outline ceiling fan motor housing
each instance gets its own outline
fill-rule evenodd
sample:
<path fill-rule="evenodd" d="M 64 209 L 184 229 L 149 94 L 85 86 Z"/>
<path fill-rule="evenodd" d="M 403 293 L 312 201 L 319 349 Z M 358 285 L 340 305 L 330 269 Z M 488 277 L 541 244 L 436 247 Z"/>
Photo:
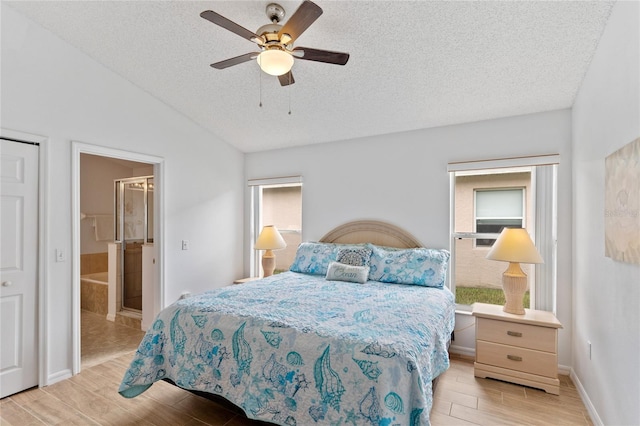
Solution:
<path fill-rule="evenodd" d="M 283 20 L 286 14 L 284 8 L 280 5 L 276 3 L 271 3 L 266 6 L 265 12 L 272 24 L 267 24 L 260 27 L 256 32 L 259 35 L 263 37 L 266 47 L 277 47 L 282 49 L 286 48 L 286 44 L 290 41 L 290 37 L 286 37 L 282 38 L 282 36 L 279 32 L 283 26 L 278 23 Z"/>
<path fill-rule="evenodd" d="M 280 40 L 279 36 L 279 32 L 283 25 L 275 24 L 267 24 L 260 27 L 255 33 L 262 36 L 266 44 L 278 43 Z"/>
<path fill-rule="evenodd" d="M 283 7 L 276 3 L 271 3 L 266 6 L 265 12 L 270 21 L 274 23 L 280 23 L 285 16 L 285 11 Z"/>

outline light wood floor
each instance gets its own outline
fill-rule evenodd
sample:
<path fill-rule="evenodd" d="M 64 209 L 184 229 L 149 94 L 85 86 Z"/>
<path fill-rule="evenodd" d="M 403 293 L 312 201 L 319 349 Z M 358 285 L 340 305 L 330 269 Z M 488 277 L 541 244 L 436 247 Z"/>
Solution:
<path fill-rule="evenodd" d="M 98 314 L 84 310 L 81 313 L 81 368 L 85 369 L 112 359 L 122 355 L 136 350 L 145 333 L 141 330 L 132 328 L 118 323 L 106 320 L 104 315 Z"/>
<path fill-rule="evenodd" d="M 0 426 L 17 425 L 178 425 L 255 426 L 263 423 L 247 420 L 237 409 L 201 398 L 163 382 L 156 383 L 147 391 L 134 399 L 125 399 L 117 393 L 118 386 L 129 363 L 142 333 L 137 331 L 96 318 L 83 312 L 83 371 L 72 378 L 41 389 L 35 388 L 0 400 Z M 535 389 L 488 379 L 478 379 L 473 376 L 473 361 L 452 356 L 450 369 L 438 380 L 431 417 L 432 425 L 591 425 L 587 412 L 568 376 L 560 376 L 562 386 L 559 397 Z M 97 339 L 90 339 L 98 335 L 113 341 L 110 349 L 96 343 Z"/>

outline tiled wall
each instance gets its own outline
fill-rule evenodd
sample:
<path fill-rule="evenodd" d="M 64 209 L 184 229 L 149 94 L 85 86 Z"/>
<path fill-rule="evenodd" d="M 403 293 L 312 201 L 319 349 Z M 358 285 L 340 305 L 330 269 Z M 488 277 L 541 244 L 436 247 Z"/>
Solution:
<path fill-rule="evenodd" d="M 81 309 L 87 310 L 99 314 L 107 314 L 108 306 L 108 285 L 89 282 L 85 280 L 81 280 Z M 82 275 L 108 271 L 108 252 L 101 253 L 81 254 L 81 263 L 80 267 Z"/>
<path fill-rule="evenodd" d="M 81 275 L 83 275 L 98 272 L 103 272 L 108 271 L 108 253 L 106 252 L 101 253 L 81 254 Z"/>
<path fill-rule="evenodd" d="M 106 315 L 108 311 L 108 285 L 89 282 L 85 280 L 81 280 L 81 309 L 93 312 L 98 314 L 102 314 Z"/>

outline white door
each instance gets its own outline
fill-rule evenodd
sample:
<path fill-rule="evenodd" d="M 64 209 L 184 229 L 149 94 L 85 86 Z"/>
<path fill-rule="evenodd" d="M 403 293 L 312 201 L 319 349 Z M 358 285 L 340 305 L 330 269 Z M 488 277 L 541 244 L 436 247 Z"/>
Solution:
<path fill-rule="evenodd" d="M 0 398 L 10 395 L 38 384 L 37 310 L 38 244 L 38 163 L 39 151 L 36 145 L 0 140 L 0 176 L 1 180 L 0 203 L 0 284 Z"/>

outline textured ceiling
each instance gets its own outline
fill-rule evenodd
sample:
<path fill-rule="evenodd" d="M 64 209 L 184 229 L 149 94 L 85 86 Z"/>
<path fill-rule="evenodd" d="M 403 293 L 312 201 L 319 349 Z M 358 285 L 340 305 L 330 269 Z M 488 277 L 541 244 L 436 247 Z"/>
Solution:
<path fill-rule="evenodd" d="M 260 73 L 255 60 L 223 70 L 214 70 L 208 64 L 257 50 L 254 44 L 199 17 L 201 11 L 211 9 L 252 31 L 269 22 L 263 10 L 270 1 L 85 1 L 5 2 L 151 94 L 242 151 L 249 152 L 355 138 L 571 107 L 610 13 L 613 2 L 560 1 L 474 2 L 444 1 L 316 1 L 325 13 L 297 40 L 295 45 L 347 52 L 352 56 L 345 66 L 297 60 L 293 68 L 296 83 L 288 88 L 281 87 L 276 78 Z M 289 18 L 301 2 L 280 1 Z M 259 108 L 260 92 L 263 106 Z"/>

